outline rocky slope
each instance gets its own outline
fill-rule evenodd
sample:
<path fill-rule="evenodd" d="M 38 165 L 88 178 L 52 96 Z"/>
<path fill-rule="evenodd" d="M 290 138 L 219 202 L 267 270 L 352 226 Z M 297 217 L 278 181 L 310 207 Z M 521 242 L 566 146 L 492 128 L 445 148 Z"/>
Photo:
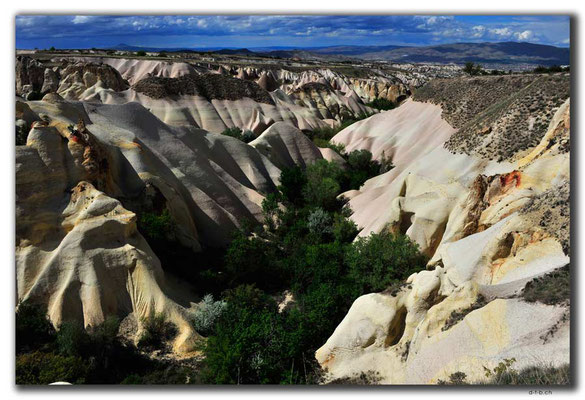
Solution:
<path fill-rule="evenodd" d="M 364 104 L 376 98 L 384 98 L 394 101 L 400 101 L 410 94 L 409 89 L 401 80 L 393 76 L 376 74 L 363 78 L 354 77 L 327 69 L 306 70 L 299 72 L 278 68 L 253 67 L 164 61 L 92 57 L 79 57 L 57 58 L 48 60 L 19 56 L 17 60 L 17 94 L 30 100 L 39 99 L 47 93 L 56 93 L 67 99 L 114 104 L 139 102 L 168 124 L 196 126 L 217 133 L 233 127 L 260 133 L 274 122 L 285 121 L 305 131 L 336 124 L 342 120 L 376 112 Z"/>
<path fill-rule="evenodd" d="M 191 351 L 199 337 L 189 322 L 189 310 L 174 300 L 175 293 L 169 288 L 159 261 L 137 229 L 137 220 L 143 212 L 163 213 L 166 209 L 174 222 L 171 235 L 183 245 L 196 251 L 225 244 L 233 231 L 245 221 L 261 220 L 261 201 L 278 183 L 280 169 L 271 161 L 290 160 L 303 166 L 323 157 L 317 147 L 293 126 L 275 124 L 271 131 L 276 132 L 284 146 L 262 152 L 236 139 L 193 128 L 167 126 L 139 104 L 110 105 L 68 101 L 55 94 L 47 94 L 42 101 L 17 102 L 17 119 L 30 128 L 26 135 L 26 145 L 16 147 L 16 244 L 18 301 L 30 300 L 47 306 L 51 320 L 56 326 L 66 320 L 75 320 L 87 327 L 99 325 L 109 315 L 125 316 L 132 312 L 139 320 L 154 313 L 162 313 L 179 328 L 180 334 L 175 341 L 175 349 L 180 352 Z M 272 143 L 269 131 L 257 141 Z"/>
<path fill-rule="evenodd" d="M 528 281 L 568 264 L 570 107 L 567 76 L 532 76 L 434 81 L 414 97 L 428 102 L 409 101 L 398 109 L 382 113 L 348 127 L 333 139 L 349 148 L 375 149 L 376 157 L 388 156 L 396 168 L 367 182 L 358 192 L 349 193 L 354 220 L 362 229 L 360 236 L 387 229 L 409 235 L 430 258 L 427 270 L 411 276 L 398 293 L 386 292 L 366 295 L 357 299 L 345 318 L 316 355 L 331 379 L 345 378 L 370 372 L 378 374 L 382 383 L 434 383 L 456 372 L 464 372 L 470 382 L 483 379 L 484 367 L 492 368 L 505 359 L 516 358 L 515 367 L 549 364 L 558 365 L 569 362 L 569 307 L 567 303 L 551 305 L 523 301 L 522 291 Z M 453 143 L 466 143 L 466 138 L 476 144 L 454 147 Z M 537 119 L 545 128 L 535 128 Z M 482 133 L 490 137 L 483 141 Z"/>

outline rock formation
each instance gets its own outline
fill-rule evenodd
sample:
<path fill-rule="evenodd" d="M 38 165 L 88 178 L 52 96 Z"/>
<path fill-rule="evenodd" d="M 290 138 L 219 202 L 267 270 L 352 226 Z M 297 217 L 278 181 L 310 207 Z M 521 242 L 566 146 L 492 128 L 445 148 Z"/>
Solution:
<path fill-rule="evenodd" d="M 533 113 L 548 116 L 546 132 L 538 133 L 539 143 L 531 140 L 513 144 L 515 151 L 508 151 L 506 136 L 513 134 L 507 129 L 530 131 L 534 123 L 531 114 L 518 114 L 513 111 L 533 102 L 531 90 L 524 90 L 511 101 L 505 97 L 492 106 L 499 112 L 459 117 L 432 104 L 409 101 L 397 109 L 374 116 L 353 125 L 338 134 L 333 140 L 351 149 L 361 148 L 376 149 L 376 158 L 388 157 L 396 168 L 367 182 L 350 201 L 356 223 L 362 228 L 361 235 L 388 229 L 409 235 L 429 257 L 428 270 L 412 275 L 398 293 L 383 292 L 360 297 L 324 346 L 317 351 L 317 359 L 333 379 L 374 371 L 380 374 L 381 383 L 434 383 L 456 372 L 464 372 L 470 382 L 483 379 L 483 367 L 492 368 L 504 359 L 516 358 L 518 368 L 546 363 L 560 365 L 569 361 L 568 304 L 552 305 L 525 302 L 520 294 L 528 281 L 568 264 L 568 234 L 569 216 L 569 154 L 566 145 L 569 139 L 569 99 L 560 104 L 543 101 Z M 480 146 L 469 149 L 467 154 L 452 154 L 450 144 L 470 126 L 492 126 L 495 161 L 489 159 Z M 453 100 L 444 90 L 466 89 L 452 81 L 441 83 L 426 100 L 440 104 Z M 473 107 L 474 96 L 467 93 L 462 107 Z M 441 114 L 462 127 L 457 131 L 440 118 Z M 562 84 L 557 86 L 559 96 L 567 95 Z M 483 78 L 487 87 L 495 87 L 488 81 L 502 78 Z M 539 84 L 543 77 L 531 76 L 532 83 Z M 507 161 L 497 161 L 501 154 L 508 154 Z M 517 118 L 513 125 L 509 121 L 510 113 Z"/>

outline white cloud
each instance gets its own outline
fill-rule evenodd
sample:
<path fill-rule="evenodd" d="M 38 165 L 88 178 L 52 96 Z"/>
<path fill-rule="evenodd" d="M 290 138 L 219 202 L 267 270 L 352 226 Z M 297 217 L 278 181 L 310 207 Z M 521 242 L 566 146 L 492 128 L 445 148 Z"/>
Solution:
<path fill-rule="evenodd" d="M 82 24 L 86 23 L 91 20 L 91 17 L 89 16 L 75 16 L 72 21 L 73 24 Z"/>
<path fill-rule="evenodd" d="M 484 36 L 486 30 L 485 26 L 482 25 L 472 26 L 472 37 L 477 38 L 483 37 L 483 34 Z"/>
<path fill-rule="evenodd" d="M 530 30 L 526 30 L 522 32 L 516 32 L 515 35 L 518 40 L 530 40 L 534 39 L 534 33 Z"/>
<path fill-rule="evenodd" d="M 500 37 L 509 37 L 511 36 L 513 32 L 508 28 L 507 27 L 505 28 L 494 28 L 489 30 L 490 33 Z"/>

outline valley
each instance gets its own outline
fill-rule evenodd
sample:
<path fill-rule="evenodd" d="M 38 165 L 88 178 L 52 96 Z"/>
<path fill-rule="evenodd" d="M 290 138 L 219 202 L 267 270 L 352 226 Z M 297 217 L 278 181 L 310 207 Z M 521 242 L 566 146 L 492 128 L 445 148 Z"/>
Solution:
<path fill-rule="evenodd" d="M 53 382 L 124 384 L 489 384 L 541 377 L 540 384 L 568 384 L 570 349 L 570 153 L 571 75 L 569 70 L 534 72 L 535 65 L 501 69 L 501 59 L 470 74 L 461 61 L 421 62 L 415 57 L 398 62 L 391 56 L 384 60 L 346 48 L 341 56 L 322 49 L 313 54 L 223 51 L 85 50 L 17 50 L 15 63 L 17 332 L 38 332 L 17 342 L 17 384 L 45 384 Z M 88 370 L 77 366 L 91 358 L 96 360 Z M 403 48 L 375 49 L 399 55 Z M 39 368 L 33 358 L 45 360 Z"/>

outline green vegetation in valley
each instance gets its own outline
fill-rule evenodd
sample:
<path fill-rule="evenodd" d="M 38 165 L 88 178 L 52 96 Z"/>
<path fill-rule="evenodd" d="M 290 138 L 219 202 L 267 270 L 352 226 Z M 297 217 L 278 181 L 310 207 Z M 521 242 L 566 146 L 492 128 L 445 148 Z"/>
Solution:
<path fill-rule="evenodd" d="M 328 127 L 320 128 L 305 132 L 308 137 L 319 147 L 327 147 L 331 148 L 337 152 L 342 153 L 344 149 L 342 146 L 331 144 L 330 140 L 338 133 L 349 126 L 357 122 L 367 118 L 374 114 L 360 114 L 355 117 L 347 117 L 343 119 L 339 126 L 333 127 Z"/>
<path fill-rule="evenodd" d="M 243 131 L 239 128 L 238 127 L 234 127 L 232 128 L 228 128 L 222 132 L 222 135 L 233 137 L 237 139 L 246 143 L 248 143 L 252 141 L 256 138 L 256 136 L 252 131 L 248 130 Z"/>
<path fill-rule="evenodd" d="M 21 305 L 17 318 L 17 329 L 31 333 L 20 335 L 17 353 L 17 383 L 43 384 L 61 380 L 77 383 L 113 383 L 136 384 L 150 383 L 277 384 L 311 384 L 320 382 L 321 370 L 313 354 L 324 343 L 345 316 L 354 300 L 361 295 L 398 285 L 414 272 L 424 269 L 426 261 L 416 244 L 403 235 L 395 235 L 386 231 L 355 240 L 359 228 L 349 219 L 350 211 L 344 199 L 337 197 L 345 190 L 362 184 L 365 177 L 377 173 L 380 166 L 372 162 L 369 151 L 351 152 L 347 157 L 348 169 L 343 169 L 336 163 L 320 160 L 304 169 L 297 167 L 282 170 L 278 190 L 267 195 L 262 205 L 264 224 L 245 223 L 225 249 L 208 249 L 196 254 L 180 245 L 172 234 L 174 224 L 168 212 L 139 212 L 139 228 L 161 261 L 163 268 L 190 283 L 198 294 L 206 294 L 193 315 L 192 322 L 195 329 L 208 338 L 200 344 L 204 359 L 193 366 L 146 357 L 142 352 L 163 351 L 176 332 L 159 314 L 142 320 L 143 334 L 137 347 L 116 337 L 117 320 L 106 321 L 103 326 L 85 331 L 78 325 L 66 323 L 54 331 L 41 309 Z M 280 303 L 286 290 L 293 296 L 286 307 Z M 43 361 L 34 363 L 33 356 Z"/>
<path fill-rule="evenodd" d="M 348 219 L 349 211 L 343 200 L 336 197 L 347 181 L 336 164 L 321 160 L 304 170 L 298 167 L 283 170 L 279 190 L 264 201 L 263 208 L 266 223 L 251 234 L 241 231 L 237 233 L 226 252 L 221 274 L 227 277 L 229 289 L 223 294 L 226 306 L 204 348 L 205 360 L 201 381 L 214 384 L 239 383 L 317 383 L 320 377 L 320 370 L 314 358 L 314 351 L 323 344 L 346 314 L 353 301 L 362 294 L 382 290 L 424 268 L 426 260 L 416 245 L 405 236 L 385 232 L 353 241 L 358 231 L 354 223 Z M 292 292 L 294 300 L 286 309 L 280 311 L 276 297 L 285 290 Z"/>
<path fill-rule="evenodd" d="M 368 103 L 366 103 L 367 106 L 375 109 L 382 110 L 390 110 L 396 108 L 397 104 L 385 98 L 375 98 L 375 99 Z"/>

